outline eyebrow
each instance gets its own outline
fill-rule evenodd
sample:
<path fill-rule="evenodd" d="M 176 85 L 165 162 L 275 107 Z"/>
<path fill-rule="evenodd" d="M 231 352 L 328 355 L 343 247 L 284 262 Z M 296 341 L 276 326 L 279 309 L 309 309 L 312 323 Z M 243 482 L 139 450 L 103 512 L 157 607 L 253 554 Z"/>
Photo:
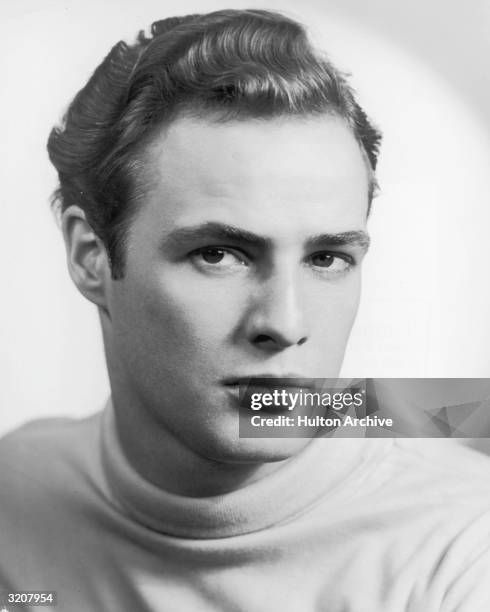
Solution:
<path fill-rule="evenodd" d="M 199 225 L 178 228 L 172 231 L 163 241 L 162 247 L 171 249 L 180 246 L 184 243 L 209 240 L 217 243 L 229 241 L 260 249 L 271 247 L 273 241 L 269 238 L 261 236 L 247 230 L 230 225 L 216 222 L 207 222 Z M 359 230 L 336 233 L 325 233 L 308 236 L 305 242 L 308 248 L 318 248 L 348 246 L 361 248 L 367 250 L 371 241 L 367 232 Z"/>

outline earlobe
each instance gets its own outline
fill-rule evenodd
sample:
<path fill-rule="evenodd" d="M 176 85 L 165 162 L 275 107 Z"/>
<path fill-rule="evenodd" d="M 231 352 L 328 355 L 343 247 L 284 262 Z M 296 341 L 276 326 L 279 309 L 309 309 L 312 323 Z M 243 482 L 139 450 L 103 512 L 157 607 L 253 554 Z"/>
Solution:
<path fill-rule="evenodd" d="M 73 281 L 79 290 L 87 299 L 107 311 L 107 301 L 108 287 L 111 277 L 109 260 L 105 246 L 92 229 L 86 218 L 84 211 L 78 206 L 73 205 L 67 208 L 62 215 L 62 230 L 65 243 L 69 273 Z"/>

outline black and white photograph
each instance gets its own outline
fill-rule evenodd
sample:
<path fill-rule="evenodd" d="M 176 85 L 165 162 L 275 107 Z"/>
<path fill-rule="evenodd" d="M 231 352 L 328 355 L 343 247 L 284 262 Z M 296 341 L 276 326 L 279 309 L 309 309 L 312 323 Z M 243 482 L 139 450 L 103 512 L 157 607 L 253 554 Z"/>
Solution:
<path fill-rule="evenodd" d="M 319 0 L 267 0 L 256 4 L 234 0 L 107 0 L 22 0 L 1 6 L 3 240 L 0 244 L 4 281 L 0 312 L 0 612 L 485 612 L 490 609 L 490 226 L 490 4 L 486 2 Z"/>

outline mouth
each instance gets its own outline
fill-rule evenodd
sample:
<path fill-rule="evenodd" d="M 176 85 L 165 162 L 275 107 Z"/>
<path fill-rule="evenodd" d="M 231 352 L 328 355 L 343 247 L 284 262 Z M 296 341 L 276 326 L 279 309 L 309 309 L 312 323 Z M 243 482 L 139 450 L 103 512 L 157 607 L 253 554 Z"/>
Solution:
<path fill-rule="evenodd" d="M 276 414 L 287 412 L 290 408 L 290 400 L 286 399 L 292 394 L 296 394 L 302 391 L 313 391 L 315 388 L 315 379 L 301 375 L 289 374 L 283 375 L 263 374 L 262 373 L 241 377 L 232 377 L 223 381 L 223 385 L 232 395 L 242 409 L 250 410 L 250 402 L 252 397 L 259 395 L 275 396 L 277 402 L 262 406 L 261 411 L 270 414 Z M 280 399 L 277 394 L 281 394 Z"/>
<path fill-rule="evenodd" d="M 246 376 L 228 378 L 223 381 L 223 385 L 227 387 L 261 387 L 275 389 L 299 388 L 308 389 L 315 388 L 315 379 L 310 377 L 306 377 L 300 374 L 293 374 L 289 373 L 282 375 L 263 373 L 259 373 Z"/>

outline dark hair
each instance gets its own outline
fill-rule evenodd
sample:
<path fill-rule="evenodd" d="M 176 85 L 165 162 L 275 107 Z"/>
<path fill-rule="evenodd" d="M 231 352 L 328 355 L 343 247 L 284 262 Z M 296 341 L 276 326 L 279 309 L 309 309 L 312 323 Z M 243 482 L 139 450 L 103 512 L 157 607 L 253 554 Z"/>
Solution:
<path fill-rule="evenodd" d="M 371 175 L 369 199 L 370 204 L 376 185 L 374 175 L 381 136 L 357 102 L 343 75 L 325 58 L 313 49 L 302 25 L 278 13 L 260 10 L 225 10 L 206 14 L 170 18 L 152 23 L 150 37 L 141 32 L 133 45 L 121 41 L 115 45 L 70 105 L 60 127 L 53 128 L 48 141 L 49 157 L 59 173 L 59 187 L 53 197 L 53 204 L 64 210 L 75 203 L 85 211 L 88 222 L 107 248 L 113 278 L 121 278 L 124 271 L 125 239 L 135 204 L 144 193 L 135 177 L 143 170 L 141 152 L 156 125 L 167 123 L 183 112 L 222 121 L 247 118 L 270 118 L 283 115 L 312 115 L 329 113 L 343 118 L 351 128 L 365 155 Z"/>

